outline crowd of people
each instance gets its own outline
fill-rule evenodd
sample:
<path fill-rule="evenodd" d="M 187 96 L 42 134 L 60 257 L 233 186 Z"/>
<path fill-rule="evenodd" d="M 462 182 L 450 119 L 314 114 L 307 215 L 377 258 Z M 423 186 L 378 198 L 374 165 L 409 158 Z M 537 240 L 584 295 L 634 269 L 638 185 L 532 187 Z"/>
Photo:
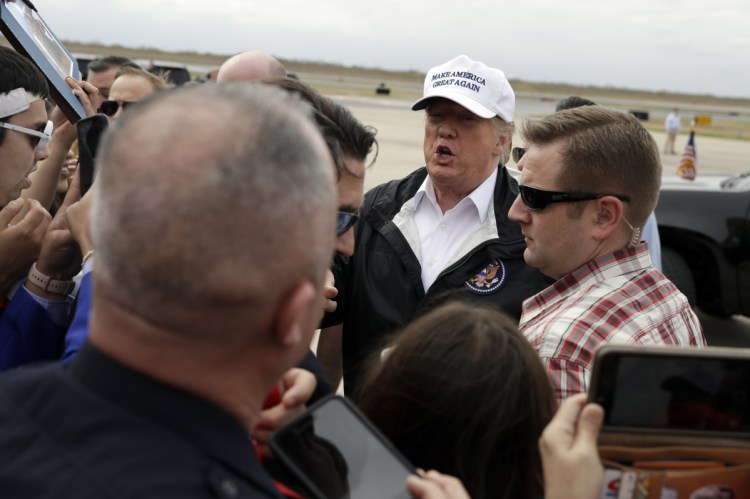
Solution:
<path fill-rule="evenodd" d="M 269 433 L 334 391 L 343 377 L 345 392 L 416 467 L 430 471 L 409 477 L 404 486 L 412 496 L 428 498 L 498 497 L 599 498 L 603 472 L 595 446 L 604 411 L 586 399 L 593 355 L 601 344 L 705 346 L 701 326 L 683 294 L 655 267 L 641 234 L 656 205 L 661 175 L 658 146 L 633 116 L 590 103 L 523 123 L 518 182 L 505 167 L 513 149 L 515 94 L 503 72 L 462 55 L 429 70 L 422 96 L 411 108 L 424 114 L 424 167 L 364 193 L 364 176 L 377 151 L 376 131 L 357 120 L 344 106 L 287 75 L 282 63 L 267 54 L 251 50 L 228 59 L 206 83 L 171 88 L 166 81 L 122 57 L 110 56 L 90 63 L 87 81 L 67 80 L 91 120 L 105 114 L 110 123 L 96 146 L 96 182 L 83 196 L 76 151 L 94 146 L 50 103 L 46 80 L 31 62 L 10 49 L 0 48 L 0 281 L 4 299 L 0 320 L 0 490 L 12 497 L 301 497 L 274 469 Z M 316 329 L 321 329 L 317 356 L 309 348 Z"/>

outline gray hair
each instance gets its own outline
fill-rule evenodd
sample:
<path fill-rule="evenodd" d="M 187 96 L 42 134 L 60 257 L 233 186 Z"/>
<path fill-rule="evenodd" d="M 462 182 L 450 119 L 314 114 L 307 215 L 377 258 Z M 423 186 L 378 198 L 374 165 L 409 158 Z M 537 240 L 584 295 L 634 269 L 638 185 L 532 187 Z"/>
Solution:
<path fill-rule="evenodd" d="M 331 158 L 304 105 L 286 92 L 259 84 L 228 84 L 182 88 L 159 93 L 142 100 L 107 132 L 98 160 L 99 172 L 94 200 L 93 237 L 98 254 L 96 279 L 108 296 L 137 314 L 158 324 L 187 310 L 256 309 L 260 314 L 268 303 L 287 291 L 286 286 L 305 278 L 321 283 L 332 254 L 336 198 Z"/>

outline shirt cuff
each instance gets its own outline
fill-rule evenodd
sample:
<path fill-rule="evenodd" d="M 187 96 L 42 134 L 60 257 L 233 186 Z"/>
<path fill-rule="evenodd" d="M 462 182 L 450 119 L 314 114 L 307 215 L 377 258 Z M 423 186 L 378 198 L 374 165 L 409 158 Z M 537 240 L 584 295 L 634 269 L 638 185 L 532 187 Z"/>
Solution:
<path fill-rule="evenodd" d="M 28 293 L 46 312 L 53 323 L 58 326 L 65 327 L 69 325 L 70 321 L 70 306 L 71 302 L 67 299 L 57 300 L 51 300 L 44 298 L 38 296 L 26 289 L 25 286 L 20 286 L 18 292 Z"/>

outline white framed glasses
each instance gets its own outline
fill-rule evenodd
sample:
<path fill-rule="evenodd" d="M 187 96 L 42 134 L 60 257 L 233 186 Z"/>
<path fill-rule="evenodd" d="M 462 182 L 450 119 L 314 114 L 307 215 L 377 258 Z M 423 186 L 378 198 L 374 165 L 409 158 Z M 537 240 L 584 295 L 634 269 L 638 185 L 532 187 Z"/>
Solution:
<path fill-rule="evenodd" d="M 37 150 L 44 149 L 49 143 L 53 129 L 53 121 L 47 121 L 44 130 L 40 132 L 40 131 L 4 122 L 0 122 L 0 128 L 4 128 L 25 134 L 31 137 L 30 141 L 33 148 Z"/>

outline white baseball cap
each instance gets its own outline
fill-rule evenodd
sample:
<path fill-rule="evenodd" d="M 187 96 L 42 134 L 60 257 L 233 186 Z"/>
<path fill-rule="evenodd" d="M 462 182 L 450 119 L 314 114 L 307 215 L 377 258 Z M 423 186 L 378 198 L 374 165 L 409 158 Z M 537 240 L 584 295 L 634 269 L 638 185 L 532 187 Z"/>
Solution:
<path fill-rule="evenodd" d="M 440 97 L 448 99 L 464 107 L 475 114 L 483 118 L 490 118 L 498 116 L 507 122 L 513 121 L 515 106 L 515 94 L 503 72 L 498 69 L 488 67 L 483 63 L 471 59 L 464 54 L 459 56 L 443 64 L 430 69 L 425 78 L 423 97 L 412 105 L 412 110 L 420 110 L 425 109 L 430 99 Z"/>

